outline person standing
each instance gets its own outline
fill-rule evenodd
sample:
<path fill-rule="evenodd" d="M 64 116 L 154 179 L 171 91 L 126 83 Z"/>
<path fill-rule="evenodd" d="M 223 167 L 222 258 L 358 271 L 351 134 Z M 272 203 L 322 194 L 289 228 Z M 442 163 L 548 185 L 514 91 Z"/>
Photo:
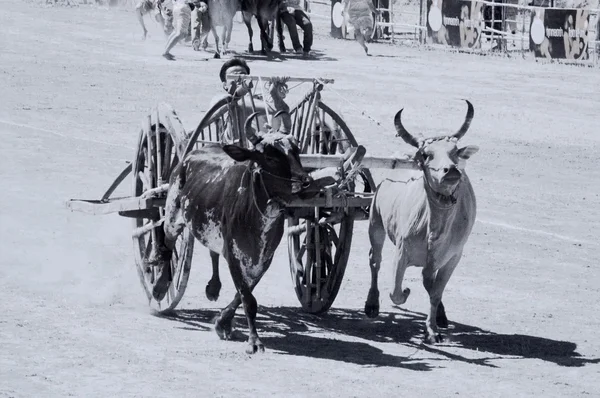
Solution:
<path fill-rule="evenodd" d="M 282 21 L 287 26 L 295 53 L 302 53 L 306 56 L 310 54 L 313 42 L 313 28 L 310 19 L 304 10 L 304 8 L 301 4 L 301 0 L 281 0 L 276 22 L 276 26 L 279 42 L 279 47 L 281 54 L 286 52 L 284 41 Z M 298 26 L 303 30 L 303 44 L 300 44 L 297 27 Z"/>
<path fill-rule="evenodd" d="M 376 9 L 371 0 L 343 0 L 343 12 L 344 20 L 349 22 L 354 27 L 354 34 L 357 41 L 363 48 L 366 54 L 369 55 L 368 48 L 365 43 L 372 35 L 375 22 L 374 15 L 380 14 L 377 9 Z"/>

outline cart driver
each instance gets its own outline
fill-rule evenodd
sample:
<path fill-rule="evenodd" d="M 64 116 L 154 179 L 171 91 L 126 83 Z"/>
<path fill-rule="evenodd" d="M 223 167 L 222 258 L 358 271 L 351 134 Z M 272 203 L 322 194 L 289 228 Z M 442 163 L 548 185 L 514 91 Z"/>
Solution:
<path fill-rule="evenodd" d="M 234 95 L 238 97 L 248 94 L 252 95 L 256 109 L 256 111 L 260 113 L 258 117 L 259 126 L 264 126 L 268 121 L 266 116 L 265 107 L 270 115 L 274 115 L 281 110 L 288 112 L 283 114 L 279 117 L 271 120 L 271 127 L 275 130 L 282 132 L 287 132 L 291 131 L 291 118 L 289 114 L 289 106 L 285 103 L 284 99 L 287 93 L 287 84 L 283 81 L 278 81 L 274 84 L 267 82 L 265 85 L 264 93 L 267 98 L 263 98 L 261 89 L 252 93 L 250 88 L 245 85 L 240 87 L 235 79 L 227 79 L 227 75 L 250 75 L 250 69 L 245 60 L 238 58 L 232 58 L 224 63 L 220 70 L 219 75 L 224 91 L 228 94 L 223 94 L 213 97 L 210 108 L 220 100 L 228 95 Z M 246 103 L 246 109 L 239 113 L 241 117 L 248 116 L 253 113 L 251 103 Z M 232 138 L 229 129 L 226 129 L 223 140 L 230 142 Z"/>

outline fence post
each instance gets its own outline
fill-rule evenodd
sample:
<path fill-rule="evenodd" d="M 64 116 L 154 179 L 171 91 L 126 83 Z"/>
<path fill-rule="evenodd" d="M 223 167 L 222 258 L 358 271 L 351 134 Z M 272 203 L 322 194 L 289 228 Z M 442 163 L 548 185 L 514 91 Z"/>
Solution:
<path fill-rule="evenodd" d="M 420 23 L 418 23 L 422 26 L 427 27 L 427 1 L 429 0 L 420 0 L 420 12 L 419 19 Z M 427 29 L 419 29 L 419 43 L 422 45 L 426 43 Z"/>

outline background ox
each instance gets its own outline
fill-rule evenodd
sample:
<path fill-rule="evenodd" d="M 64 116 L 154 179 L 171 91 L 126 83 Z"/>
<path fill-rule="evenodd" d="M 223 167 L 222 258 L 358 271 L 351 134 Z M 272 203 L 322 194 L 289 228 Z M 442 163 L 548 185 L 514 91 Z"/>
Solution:
<path fill-rule="evenodd" d="M 397 133 L 405 142 L 417 148 L 415 159 L 422 171 L 402 171 L 399 180 L 384 179 L 379 186 L 371 208 L 368 231 L 371 247 L 369 257 L 372 279 L 365 307 L 366 314 L 370 317 L 377 317 L 379 310 L 378 274 L 380 267 L 382 249 L 387 235 L 396 247 L 394 259 L 395 275 L 395 288 L 390 297 L 395 305 L 405 304 L 411 289 L 402 289 L 402 283 L 407 266 L 422 266 L 423 284 L 430 297 L 430 309 L 426 322 L 426 340 L 431 343 L 439 342 L 442 338 L 437 332 L 437 326 L 447 328 L 448 323 L 441 299 L 445 287 L 462 255 L 463 248 L 471 232 L 476 216 L 476 202 L 475 195 L 464 168 L 464 161 L 479 150 L 476 146 L 457 147 L 458 140 L 467 132 L 474 114 L 473 105 L 467 100 L 468 110 L 463 126 L 453 135 L 418 140 L 405 129 L 401 121 L 402 109 L 397 113 L 394 120 Z"/>

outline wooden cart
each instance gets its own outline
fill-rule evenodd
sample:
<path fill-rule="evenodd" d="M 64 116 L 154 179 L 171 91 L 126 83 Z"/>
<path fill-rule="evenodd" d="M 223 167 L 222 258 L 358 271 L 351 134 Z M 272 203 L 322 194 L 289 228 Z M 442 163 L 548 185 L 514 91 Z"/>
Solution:
<path fill-rule="evenodd" d="M 287 239 L 290 270 L 297 296 L 304 310 L 314 314 L 325 312 L 331 307 L 339 291 L 349 257 L 355 220 L 367 220 L 375 183 L 368 168 L 416 168 L 414 162 L 409 157 L 401 159 L 365 156 L 365 149 L 358 144 L 344 120 L 321 100 L 321 90 L 334 80 L 307 78 L 289 78 L 287 82 L 311 85 L 311 89 L 290 111 L 292 122 L 292 134 L 297 138 L 302 153 L 301 160 L 306 170 L 315 174 L 327 172 L 336 176 L 336 183 L 323 189 L 318 196 L 309 200 L 296 200 L 287 204 Z M 184 294 L 190 273 L 194 243 L 194 238 L 187 228 L 179 237 L 171 261 L 172 280 L 167 294 L 161 302 L 154 299 L 151 293 L 156 271 L 144 264 L 157 237 L 156 229 L 162 227 L 165 201 L 171 172 L 179 161 L 177 153 L 185 153 L 209 143 L 223 142 L 225 130 L 231 136 L 226 139 L 244 147 L 248 147 L 242 125 L 247 116 L 256 109 L 256 100 L 251 90 L 256 87 L 257 82 L 267 82 L 274 78 L 242 75 L 227 77 L 237 79 L 239 86 L 248 88 L 250 92 L 241 96 L 229 95 L 216 102 L 206 113 L 194 131 L 186 131 L 176 112 L 168 104 L 160 103 L 144 119 L 133 160 L 122 172 L 99 200 L 70 199 L 66 206 L 72 210 L 95 214 L 115 213 L 133 219 L 132 234 L 136 267 L 150 306 L 159 313 L 175 309 Z M 131 196 L 124 198 L 112 198 L 113 191 L 132 173 Z M 175 149 L 185 148 L 184 152 Z"/>

